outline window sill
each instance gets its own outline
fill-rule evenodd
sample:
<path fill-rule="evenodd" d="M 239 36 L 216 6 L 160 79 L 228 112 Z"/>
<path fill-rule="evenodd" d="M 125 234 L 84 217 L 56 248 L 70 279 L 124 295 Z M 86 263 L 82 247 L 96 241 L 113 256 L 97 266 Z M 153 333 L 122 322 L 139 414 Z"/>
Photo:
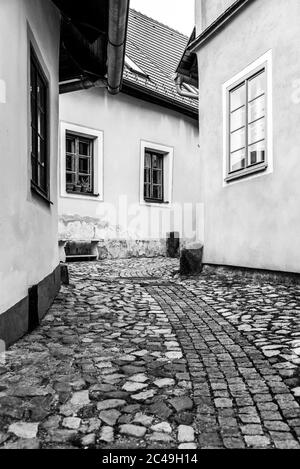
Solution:
<path fill-rule="evenodd" d="M 81 192 L 66 191 L 66 193 L 67 195 L 72 197 L 72 196 L 89 197 L 97 198 L 100 197 L 100 194 L 87 193 Z"/>
<path fill-rule="evenodd" d="M 31 189 L 32 193 L 36 195 L 40 198 L 46 203 L 49 205 L 54 205 L 53 203 L 50 199 L 48 194 L 47 194 L 43 191 L 32 181 L 31 182 Z"/>
<path fill-rule="evenodd" d="M 83 200 L 93 202 L 104 202 L 104 200 L 101 194 L 91 194 L 79 192 L 68 192 L 64 190 L 62 190 L 60 196 L 67 199 L 72 200 Z"/>
<path fill-rule="evenodd" d="M 144 199 L 144 203 L 147 204 L 163 205 L 167 205 L 170 203 L 167 201 L 161 201 L 150 199 Z"/>
<path fill-rule="evenodd" d="M 244 170 L 235 172 L 230 174 L 225 178 L 225 182 L 228 183 L 253 175 L 257 173 L 264 172 L 268 168 L 268 164 L 266 163 L 261 163 L 263 164 L 255 165 Z"/>

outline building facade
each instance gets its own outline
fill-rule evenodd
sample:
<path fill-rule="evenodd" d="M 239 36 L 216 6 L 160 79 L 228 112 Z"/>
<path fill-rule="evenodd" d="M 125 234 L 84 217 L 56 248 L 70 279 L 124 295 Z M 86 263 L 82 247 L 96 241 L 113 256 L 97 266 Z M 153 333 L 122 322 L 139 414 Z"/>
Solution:
<path fill-rule="evenodd" d="M 36 285 L 40 291 L 40 301 L 39 310 L 42 315 L 60 287 L 59 262 L 57 243 L 57 193 L 58 103 L 58 70 L 60 42 L 60 12 L 51 1 L 27 0 L 1 0 L 0 33 L 0 138 L 2 169 L 1 174 L 1 224 L 0 315 L 0 337 L 8 345 L 27 331 L 29 326 L 29 288 Z"/>
<path fill-rule="evenodd" d="M 58 166 L 59 132 L 59 85 L 63 86 L 67 80 L 79 86 L 92 86 L 100 81 L 112 93 L 118 92 L 123 71 L 123 60 L 128 14 L 128 2 L 117 0 L 106 2 L 89 0 L 84 7 L 67 0 L 1 0 L 0 5 L 0 156 L 1 160 L 0 213 L 0 351 L 34 328 L 45 314 L 59 290 L 61 281 L 58 241 Z M 108 44 L 108 33 L 112 39 L 116 34 L 123 43 L 114 47 Z M 83 14 L 85 21 L 82 25 Z"/>
<path fill-rule="evenodd" d="M 187 42 L 187 37 L 131 9 L 129 18 L 125 64 L 122 92 L 116 97 L 107 95 L 102 88 L 62 94 L 60 99 L 60 167 L 59 206 L 59 234 L 62 260 L 66 251 L 68 258 L 84 256 L 101 259 L 136 256 L 148 256 L 165 255 L 167 233 L 177 231 L 183 242 L 197 239 L 197 203 L 199 199 L 198 101 L 177 95 L 173 74 Z"/>
<path fill-rule="evenodd" d="M 189 45 L 187 51 L 196 54 L 198 62 L 199 83 L 200 175 L 199 183 L 204 210 L 204 253 L 205 263 L 300 273 L 300 253 L 298 247 L 300 235 L 300 220 L 299 213 L 300 191 L 299 179 L 300 175 L 299 155 L 300 137 L 300 69 L 299 54 L 300 32 L 300 4 L 298 0 L 262 0 L 238 1 L 222 0 L 218 1 L 196 0 L 196 37 Z"/>

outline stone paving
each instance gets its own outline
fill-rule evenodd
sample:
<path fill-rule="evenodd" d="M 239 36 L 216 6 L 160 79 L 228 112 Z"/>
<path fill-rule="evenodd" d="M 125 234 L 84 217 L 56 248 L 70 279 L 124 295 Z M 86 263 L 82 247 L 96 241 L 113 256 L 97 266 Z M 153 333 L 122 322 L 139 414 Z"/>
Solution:
<path fill-rule="evenodd" d="M 238 448 L 300 448 L 299 346 L 300 328 L 300 286 L 256 280 L 243 276 L 206 269 L 199 278 L 182 279 L 173 273 L 178 267 L 178 261 L 162 259 L 123 260 L 70 265 L 71 286 L 64 287 L 39 328 L 18 342 L 7 352 L 6 363 L 0 367 L 0 448 L 131 448 L 179 449 Z"/>

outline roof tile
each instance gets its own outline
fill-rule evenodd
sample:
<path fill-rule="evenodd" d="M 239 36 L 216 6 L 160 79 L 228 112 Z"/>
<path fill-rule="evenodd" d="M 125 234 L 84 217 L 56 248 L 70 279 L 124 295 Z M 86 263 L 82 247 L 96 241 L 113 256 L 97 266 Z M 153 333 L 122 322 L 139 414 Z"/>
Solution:
<path fill-rule="evenodd" d="M 131 83 L 154 93 L 159 97 L 171 99 L 175 104 L 190 108 L 192 111 L 197 112 L 198 106 L 198 101 L 180 96 L 177 92 L 174 79 L 174 75 L 188 42 L 188 37 L 173 29 L 141 13 L 131 9 L 129 15 L 127 43 L 126 54 L 149 78 L 144 77 L 124 67 L 124 81 L 129 85 Z"/>

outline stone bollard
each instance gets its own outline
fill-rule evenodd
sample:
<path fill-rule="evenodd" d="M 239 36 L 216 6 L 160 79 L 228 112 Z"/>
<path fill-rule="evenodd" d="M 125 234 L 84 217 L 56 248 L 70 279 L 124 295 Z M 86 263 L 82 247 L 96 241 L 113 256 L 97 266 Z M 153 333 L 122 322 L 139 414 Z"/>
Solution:
<path fill-rule="evenodd" d="M 193 244 L 183 249 L 182 248 L 180 259 L 180 275 L 199 275 L 202 271 L 203 245 L 199 244 Z"/>
<path fill-rule="evenodd" d="M 61 273 L 61 281 L 63 285 L 69 285 L 69 274 L 67 265 L 65 263 L 61 263 L 60 265 Z"/>
<path fill-rule="evenodd" d="M 174 258 L 178 258 L 180 254 L 180 234 L 177 232 L 172 232 L 167 234 L 167 257 Z"/>

